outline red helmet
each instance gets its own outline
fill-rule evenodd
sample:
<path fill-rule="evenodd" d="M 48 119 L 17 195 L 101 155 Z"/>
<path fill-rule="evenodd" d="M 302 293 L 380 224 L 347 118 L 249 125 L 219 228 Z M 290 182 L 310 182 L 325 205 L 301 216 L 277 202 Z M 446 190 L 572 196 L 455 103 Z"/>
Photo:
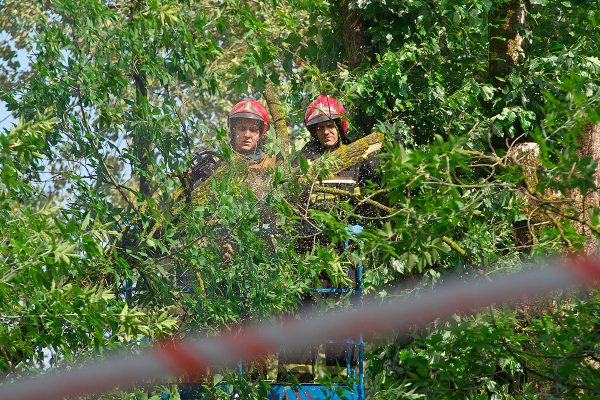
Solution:
<path fill-rule="evenodd" d="M 241 101 L 234 106 L 230 112 L 228 118 L 228 127 L 231 127 L 231 120 L 237 118 L 246 118 L 258 120 L 263 122 L 263 126 L 261 135 L 261 139 L 265 135 L 269 128 L 269 119 L 267 111 L 260 103 L 255 100 L 250 98 L 245 100 Z"/>
<path fill-rule="evenodd" d="M 310 128 L 313 125 L 330 120 L 335 120 L 341 128 L 342 136 L 347 135 L 347 122 L 345 116 L 345 109 L 341 102 L 336 99 L 335 98 L 323 95 L 319 95 L 314 101 L 309 104 L 305 116 L 305 125 L 314 137 L 314 130 Z"/>

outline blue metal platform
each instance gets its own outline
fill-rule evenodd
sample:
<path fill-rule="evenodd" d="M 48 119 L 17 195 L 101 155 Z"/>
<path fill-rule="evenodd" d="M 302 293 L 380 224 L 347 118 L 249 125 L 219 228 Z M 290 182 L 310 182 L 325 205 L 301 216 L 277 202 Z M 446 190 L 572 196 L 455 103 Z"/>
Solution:
<path fill-rule="evenodd" d="M 345 383 L 324 385 L 316 383 L 301 383 L 296 386 L 292 386 L 281 383 L 271 384 L 270 400 L 361 400 L 365 399 L 364 378 L 364 343 L 362 335 L 357 338 L 346 340 L 345 362 L 346 376 L 351 378 L 353 383 Z M 357 306 L 361 307 L 363 299 L 363 288 L 362 279 L 363 269 L 362 260 L 351 260 L 348 255 L 348 261 L 355 265 L 356 279 L 354 287 L 328 288 L 314 288 L 310 290 L 314 293 L 331 294 L 343 294 L 350 293 L 357 301 Z M 359 235 L 362 231 L 362 227 L 358 225 L 346 227 L 351 235 Z M 353 348 L 356 352 L 357 358 L 353 361 L 352 356 Z M 346 255 L 348 253 L 348 240 L 344 246 Z M 331 344 L 331 341 L 324 341 Z"/>
<path fill-rule="evenodd" d="M 365 397 L 360 397 L 359 393 L 355 392 L 354 388 L 345 384 L 333 385 L 310 384 L 304 383 L 296 387 L 292 387 L 279 384 L 275 384 L 271 385 L 271 393 L 269 397 L 270 400 L 350 400 L 358 400 Z"/>

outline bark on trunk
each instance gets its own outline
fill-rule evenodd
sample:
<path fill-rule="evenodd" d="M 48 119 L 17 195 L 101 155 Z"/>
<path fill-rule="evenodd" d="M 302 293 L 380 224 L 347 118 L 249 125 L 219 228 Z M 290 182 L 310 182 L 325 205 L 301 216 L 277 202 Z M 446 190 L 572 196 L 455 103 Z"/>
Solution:
<path fill-rule="evenodd" d="M 587 156 L 598 162 L 600 162 L 600 123 L 586 125 L 581 140 L 581 146 L 578 151 L 581 157 Z M 575 209 L 585 221 L 590 221 L 590 215 L 594 209 L 599 207 L 600 203 L 600 195 L 597 190 L 593 190 L 584 196 L 579 190 L 574 190 L 571 197 L 574 203 Z M 582 250 L 587 254 L 595 254 L 598 249 L 598 239 L 587 225 L 576 223 L 575 226 L 579 233 L 587 237 Z M 594 181 L 596 188 L 600 187 L 600 163 L 596 167 L 594 175 Z"/>
<path fill-rule="evenodd" d="M 351 0 L 340 0 L 341 17 L 342 27 L 341 26 L 342 33 L 346 56 L 348 63 L 351 68 L 355 68 L 361 65 L 365 57 L 365 47 L 364 24 L 362 19 L 355 9 L 350 8 Z"/>
<path fill-rule="evenodd" d="M 488 32 L 488 80 L 497 89 L 496 96 L 501 96 L 507 80 L 514 68 L 519 66 L 523 60 L 524 54 L 522 45 L 523 39 L 520 33 L 525 23 L 525 13 L 524 0 L 495 0 L 489 15 Z M 524 185 L 530 185 L 535 178 L 535 170 L 539 164 L 539 147 L 534 143 L 521 143 L 509 149 L 505 137 L 493 136 L 490 141 L 495 149 L 506 149 L 511 152 L 510 157 L 514 163 L 522 167 L 524 174 Z M 520 252 L 528 254 L 531 247 L 535 242 L 535 234 L 530 220 L 516 221 L 513 226 L 513 235 Z M 487 104 L 491 118 L 493 100 Z M 517 123 L 516 128 L 519 135 L 523 132 Z M 532 209 L 536 206 L 531 204 L 525 209 Z"/>
<path fill-rule="evenodd" d="M 506 1 L 497 1 L 490 14 L 490 19 L 488 27 L 489 41 L 489 78 L 491 83 L 498 88 L 503 88 L 507 78 L 514 67 L 518 66 L 522 62 L 524 57 L 523 45 L 523 39 L 520 33 L 524 27 L 525 21 L 525 8 L 522 0 L 510 0 Z"/>

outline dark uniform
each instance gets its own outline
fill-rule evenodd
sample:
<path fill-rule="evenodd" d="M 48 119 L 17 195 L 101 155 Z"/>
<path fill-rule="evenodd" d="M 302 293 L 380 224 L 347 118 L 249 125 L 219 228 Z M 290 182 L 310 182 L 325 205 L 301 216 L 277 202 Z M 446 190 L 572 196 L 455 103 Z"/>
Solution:
<path fill-rule="evenodd" d="M 346 191 L 355 195 L 361 195 L 361 187 L 368 181 L 376 182 L 378 179 L 376 168 L 378 161 L 375 157 L 371 157 L 363 161 L 353 165 L 347 169 L 340 172 L 334 177 L 330 177 L 322 180 L 322 186 L 329 187 Z M 313 139 L 305 145 L 300 154 L 309 161 L 313 161 L 326 153 L 325 149 L 322 147 L 318 141 Z M 337 199 L 335 195 L 322 193 L 312 193 L 310 203 L 314 204 Z M 356 213 L 360 215 L 365 215 L 358 212 Z"/>

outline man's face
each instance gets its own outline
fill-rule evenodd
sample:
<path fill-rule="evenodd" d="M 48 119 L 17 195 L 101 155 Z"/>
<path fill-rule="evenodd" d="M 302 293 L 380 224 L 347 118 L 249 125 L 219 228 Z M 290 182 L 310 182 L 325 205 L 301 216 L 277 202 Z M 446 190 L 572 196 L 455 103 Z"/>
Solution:
<path fill-rule="evenodd" d="M 317 124 L 315 130 L 317 138 L 323 147 L 331 147 L 336 145 L 338 141 L 338 132 L 336 123 L 333 121 L 325 121 Z"/>
<path fill-rule="evenodd" d="M 260 130 L 262 126 L 261 122 L 257 120 L 246 118 L 236 118 L 232 120 L 233 145 L 235 152 L 246 153 L 254 152 L 258 144 L 260 137 Z"/>

